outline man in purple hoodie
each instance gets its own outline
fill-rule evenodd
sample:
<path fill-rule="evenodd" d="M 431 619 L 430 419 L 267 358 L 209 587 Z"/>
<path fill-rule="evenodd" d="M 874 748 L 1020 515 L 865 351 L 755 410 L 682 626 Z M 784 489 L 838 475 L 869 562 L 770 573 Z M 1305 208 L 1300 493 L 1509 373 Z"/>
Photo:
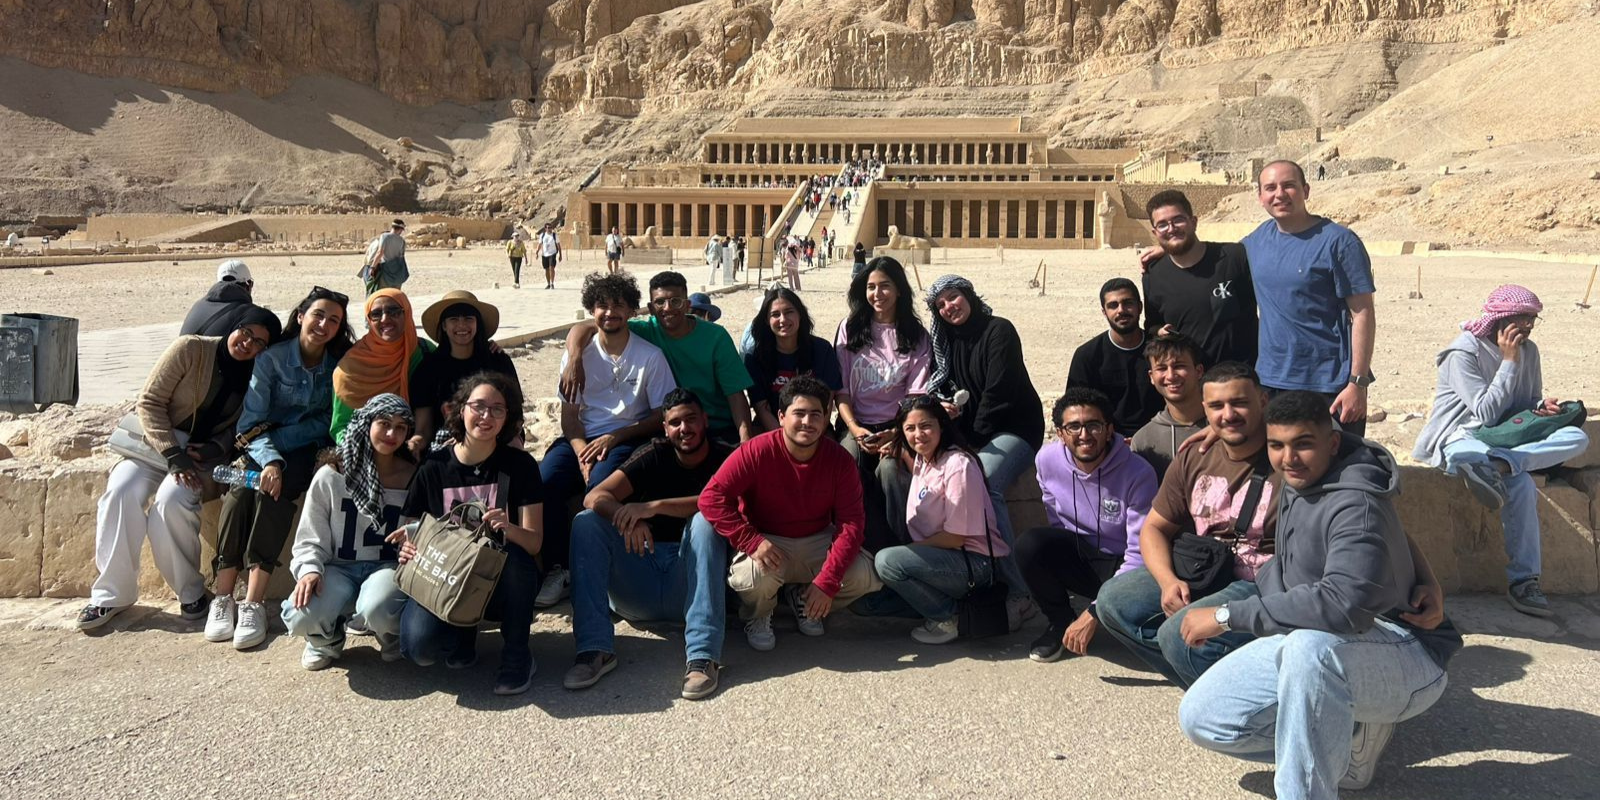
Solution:
<path fill-rule="evenodd" d="M 1048 620 L 1047 630 L 1031 645 L 1029 658 L 1042 663 L 1059 660 L 1068 652 L 1082 656 L 1099 627 L 1093 604 L 1080 613 L 1075 613 L 1070 594 L 1094 598 L 1105 580 L 1143 565 L 1138 538 L 1159 486 L 1155 471 L 1147 461 L 1135 455 L 1114 428 L 1111 399 L 1099 390 L 1073 387 L 1056 401 L 1052 414 L 1057 436 L 1043 445 L 1036 457 L 1036 472 L 1049 526 L 1030 529 L 1017 541 L 1016 558 L 1028 588 Z"/>

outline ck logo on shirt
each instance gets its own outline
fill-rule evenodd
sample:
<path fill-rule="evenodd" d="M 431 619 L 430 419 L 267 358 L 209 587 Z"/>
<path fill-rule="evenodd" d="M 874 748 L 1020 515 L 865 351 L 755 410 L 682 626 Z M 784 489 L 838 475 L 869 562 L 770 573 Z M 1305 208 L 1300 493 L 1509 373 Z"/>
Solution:
<path fill-rule="evenodd" d="M 1214 297 L 1221 300 L 1225 300 L 1231 297 L 1230 285 L 1232 281 L 1222 281 L 1215 286 L 1212 293 Z"/>
<path fill-rule="evenodd" d="M 1118 498 L 1114 497 L 1106 497 L 1101 499 L 1100 504 L 1100 514 L 1102 521 L 1111 522 L 1117 522 L 1122 519 L 1123 505 L 1122 501 Z"/>

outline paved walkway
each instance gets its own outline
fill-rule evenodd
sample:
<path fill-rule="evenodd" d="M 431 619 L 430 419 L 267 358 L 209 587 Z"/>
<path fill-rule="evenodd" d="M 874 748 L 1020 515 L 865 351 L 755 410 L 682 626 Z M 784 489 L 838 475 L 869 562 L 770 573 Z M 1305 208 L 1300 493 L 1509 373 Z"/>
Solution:
<path fill-rule="evenodd" d="M 219 797 L 253 793 L 281 797 L 776 798 L 1074 798 L 1250 800 L 1271 796 L 1272 768 L 1205 752 L 1184 739 L 1176 724 L 1180 693 L 1140 667 L 1102 632 L 1087 657 L 1036 665 L 1024 655 L 1039 623 L 1000 639 L 926 647 L 907 637 L 911 622 L 831 618 L 824 638 L 801 637 L 780 613 L 776 652 L 752 652 L 735 624 L 728 627 L 723 691 L 700 703 L 677 699 L 684 658 L 681 628 L 617 626 L 620 669 L 589 690 L 574 693 L 559 686 L 574 651 L 565 604 L 539 615 L 531 641 L 540 668 L 531 691 L 516 698 L 489 693 L 500 649 L 497 633 L 481 634 L 478 666 L 461 671 L 380 662 L 370 637 L 353 637 L 345 657 L 325 672 L 307 673 L 298 666 L 302 644 L 275 630 L 264 646 L 248 653 L 201 641 L 200 623 L 179 621 L 175 606 L 140 605 L 90 637 L 67 628 L 81 601 L 4 600 L 0 610 L 0 685 L 6 688 L 7 713 L 0 715 L 0 791 L 6 798 Z M 1448 688 L 1435 708 L 1402 726 L 1381 759 L 1373 789 L 1346 797 L 1391 800 L 1502 797 L 1594 797 L 1600 772 L 1599 607 L 1593 599 L 1555 598 L 1556 619 L 1535 621 L 1514 613 L 1499 596 L 1449 597 L 1448 609 L 1468 633 L 1466 648 L 1452 661 Z"/>

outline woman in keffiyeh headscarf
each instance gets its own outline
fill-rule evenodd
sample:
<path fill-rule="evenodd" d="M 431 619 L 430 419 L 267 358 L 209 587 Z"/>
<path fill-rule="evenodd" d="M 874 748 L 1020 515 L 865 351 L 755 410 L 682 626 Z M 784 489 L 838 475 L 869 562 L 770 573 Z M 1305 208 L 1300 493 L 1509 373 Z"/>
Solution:
<path fill-rule="evenodd" d="M 1550 608 L 1539 584 L 1541 557 L 1537 490 L 1528 472 L 1559 465 L 1585 452 L 1589 442 L 1581 427 L 1564 427 L 1541 439 L 1510 448 L 1490 447 L 1474 437 L 1477 429 L 1498 425 L 1518 416 L 1526 418 L 1552 414 L 1560 408 L 1557 399 L 1545 397 L 1539 350 L 1530 338 L 1543 307 L 1537 296 L 1525 287 L 1504 284 L 1491 293 L 1478 316 L 1461 324 L 1462 332 L 1437 356 L 1438 380 L 1431 415 L 1414 448 L 1413 457 L 1462 477 L 1477 499 L 1492 510 L 1500 510 L 1508 558 L 1508 600 L 1519 612 L 1548 617 Z"/>
<path fill-rule="evenodd" d="M 364 309 L 368 331 L 342 358 L 334 374 L 334 398 L 330 433 L 336 443 L 340 442 L 353 412 L 378 393 L 393 393 L 410 402 L 410 377 L 434 345 L 418 339 L 409 298 L 401 291 L 393 288 L 379 290 L 367 298 Z M 409 445 L 415 452 L 420 449 L 421 439 Z"/>
<path fill-rule="evenodd" d="M 1024 361 L 1020 336 L 1010 321 L 996 316 L 966 278 L 948 274 L 935 280 L 925 296 L 931 319 L 930 332 L 934 369 L 928 385 L 930 394 L 941 399 L 968 443 L 977 450 L 1001 533 L 1009 548 L 1015 541 L 1004 493 L 1032 464 L 1044 436 L 1044 411 Z M 1001 576 L 1010 588 L 1013 629 L 1037 611 L 1011 556 L 1000 558 Z M 879 469 L 892 502 L 904 502 L 910 483 L 910 472 L 888 460 Z M 891 514 L 891 525 L 899 535 L 906 529 L 903 514 L 896 522 Z"/>
<path fill-rule="evenodd" d="M 417 467 L 405 445 L 413 431 L 414 419 L 409 405 L 396 394 L 386 393 L 372 397 L 349 419 L 348 434 L 336 447 L 336 457 L 317 471 L 308 490 L 292 550 L 291 571 L 297 582 L 294 590 L 281 606 L 282 618 L 291 635 L 304 636 L 308 640 L 300 662 L 308 670 L 321 670 L 343 654 L 346 620 L 358 614 L 378 640 L 385 661 L 399 659 L 399 618 L 407 598 L 395 584 L 396 549 L 384 539 L 397 526 L 408 486 Z"/>

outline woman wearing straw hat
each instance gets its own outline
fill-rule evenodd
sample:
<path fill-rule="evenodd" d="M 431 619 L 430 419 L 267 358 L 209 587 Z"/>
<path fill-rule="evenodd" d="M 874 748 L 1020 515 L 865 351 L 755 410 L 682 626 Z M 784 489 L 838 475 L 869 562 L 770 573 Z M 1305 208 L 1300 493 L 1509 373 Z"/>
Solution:
<path fill-rule="evenodd" d="M 417 431 L 424 441 L 429 441 L 448 414 L 443 405 L 454 393 L 461 380 L 477 372 L 489 371 L 507 375 L 514 385 L 520 385 L 511 357 L 493 345 L 491 338 L 497 330 L 500 315 L 496 306 L 480 301 L 471 291 L 457 290 L 448 293 L 423 311 L 421 319 L 424 332 L 440 346 L 423 360 L 413 377 L 410 401 L 416 414 Z"/>

